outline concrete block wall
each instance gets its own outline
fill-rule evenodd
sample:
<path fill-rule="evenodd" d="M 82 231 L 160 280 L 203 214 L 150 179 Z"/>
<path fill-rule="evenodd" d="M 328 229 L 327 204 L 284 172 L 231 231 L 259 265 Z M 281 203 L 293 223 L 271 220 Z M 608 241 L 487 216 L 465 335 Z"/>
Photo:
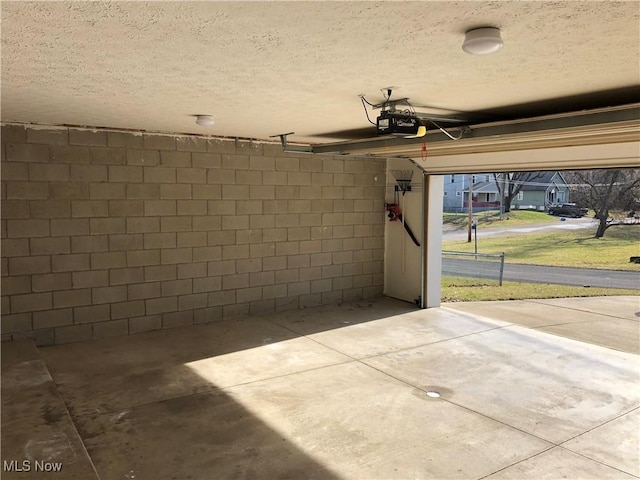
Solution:
<path fill-rule="evenodd" d="M 383 293 L 385 163 L 381 160 L 286 154 L 279 145 L 193 136 L 172 136 L 112 131 L 3 125 L 1 133 L 2 341 L 33 337 L 39 345 L 58 344 L 212 321 L 245 315 L 254 315 L 372 297 Z"/>

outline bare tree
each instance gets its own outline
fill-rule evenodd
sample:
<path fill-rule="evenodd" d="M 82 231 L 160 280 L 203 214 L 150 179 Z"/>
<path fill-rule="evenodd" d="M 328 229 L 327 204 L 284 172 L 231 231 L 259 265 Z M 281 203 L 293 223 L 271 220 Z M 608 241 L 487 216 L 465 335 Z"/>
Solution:
<path fill-rule="evenodd" d="M 494 173 L 494 179 L 498 192 L 503 204 L 505 213 L 510 212 L 511 208 L 511 204 L 513 200 L 527 183 L 531 182 L 544 176 L 544 172 L 514 172 L 506 173 Z"/>
<path fill-rule="evenodd" d="M 599 222 L 595 237 L 600 239 L 609 227 L 616 224 L 611 222 L 610 213 L 614 210 L 627 211 L 635 209 L 640 201 L 640 169 L 611 169 L 609 170 L 594 170 L 576 171 L 569 174 L 569 182 L 574 184 L 572 188 L 572 198 L 578 203 L 593 209 Z"/>

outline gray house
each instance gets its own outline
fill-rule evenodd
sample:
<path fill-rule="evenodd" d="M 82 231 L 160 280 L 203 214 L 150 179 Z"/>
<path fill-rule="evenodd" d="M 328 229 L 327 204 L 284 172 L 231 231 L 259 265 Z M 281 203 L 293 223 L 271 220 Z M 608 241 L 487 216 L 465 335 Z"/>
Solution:
<path fill-rule="evenodd" d="M 473 181 L 473 201 L 474 211 L 499 209 L 500 205 L 499 191 L 492 173 L 482 173 L 478 174 L 453 174 L 445 176 L 443 210 L 447 212 L 466 212 L 468 207 L 469 187 L 470 181 Z M 511 205 L 512 209 L 544 210 L 550 203 L 560 203 L 569 201 L 569 191 L 565 180 L 560 172 L 540 172 L 537 177 L 526 182 L 513 200 Z"/>

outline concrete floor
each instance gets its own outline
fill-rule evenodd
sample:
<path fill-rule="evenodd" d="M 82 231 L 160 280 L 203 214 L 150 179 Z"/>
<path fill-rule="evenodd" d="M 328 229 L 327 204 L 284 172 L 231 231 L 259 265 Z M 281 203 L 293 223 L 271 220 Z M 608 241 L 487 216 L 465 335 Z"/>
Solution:
<path fill-rule="evenodd" d="M 408 304 L 387 299 L 306 310 L 38 349 L 26 342 L 2 344 L 2 461 L 30 461 L 31 472 L 3 472 L 2 478 L 129 479 L 408 479 L 412 478 L 533 479 L 628 479 L 640 477 L 640 365 L 639 361 L 640 297 L 605 297 L 601 298 L 448 304 L 439 309 L 417 310 Z M 62 472 L 46 474 L 35 472 L 35 461 L 62 462 Z M 440 399 L 425 395 L 429 391 L 440 392 Z"/>

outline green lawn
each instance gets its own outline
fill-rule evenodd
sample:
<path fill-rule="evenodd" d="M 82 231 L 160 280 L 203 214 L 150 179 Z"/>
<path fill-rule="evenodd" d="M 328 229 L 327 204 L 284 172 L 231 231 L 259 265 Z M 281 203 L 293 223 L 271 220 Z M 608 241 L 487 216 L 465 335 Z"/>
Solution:
<path fill-rule="evenodd" d="M 441 298 L 443 302 L 485 301 L 530 299 L 535 298 L 555 298 L 601 296 L 618 295 L 638 295 L 638 290 L 631 290 L 572 286 L 549 284 L 503 282 L 503 286 L 499 286 L 495 283 L 491 284 L 484 280 L 461 277 L 443 276 Z"/>
<path fill-rule="evenodd" d="M 478 252 L 495 254 L 505 252 L 505 262 L 555 266 L 563 266 L 587 268 L 640 271 L 640 265 L 629 263 L 629 256 L 640 256 L 640 226 L 614 226 L 607 230 L 604 237 L 599 239 L 594 238 L 595 228 L 587 228 L 574 231 L 549 232 L 503 237 L 478 239 Z M 475 244 L 464 241 L 443 241 L 443 250 L 466 252 L 473 252 Z"/>
<path fill-rule="evenodd" d="M 558 217 L 551 216 L 543 212 L 520 210 L 515 210 L 504 214 L 503 220 L 500 220 L 498 211 L 493 210 L 474 214 L 478 219 L 479 226 L 484 228 L 493 227 L 507 227 L 523 225 L 534 223 L 549 222 L 558 221 Z M 466 228 L 468 223 L 468 215 L 465 213 L 445 213 L 443 215 L 443 223 L 456 226 L 462 229 Z"/>

